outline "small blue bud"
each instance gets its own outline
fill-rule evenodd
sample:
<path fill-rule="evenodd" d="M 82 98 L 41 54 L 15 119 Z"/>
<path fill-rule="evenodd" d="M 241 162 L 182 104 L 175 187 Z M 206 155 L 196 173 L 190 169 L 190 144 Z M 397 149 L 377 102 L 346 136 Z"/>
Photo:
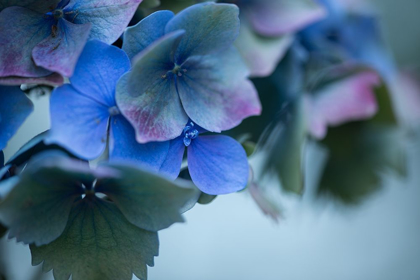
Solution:
<path fill-rule="evenodd" d="M 185 146 L 187 147 L 191 144 L 192 140 L 197 138 L 199 134 L 198 130 L 194 128 L 194 123 L 190 122 L 190 124 L 185 127 L 183 133 L 184 131 L 184 137 L 183 141 Z"/>

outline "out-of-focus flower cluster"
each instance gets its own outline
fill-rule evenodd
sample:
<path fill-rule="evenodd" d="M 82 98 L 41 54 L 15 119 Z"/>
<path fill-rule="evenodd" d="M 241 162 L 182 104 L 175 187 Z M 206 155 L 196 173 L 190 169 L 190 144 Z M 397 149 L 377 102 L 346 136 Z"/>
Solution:
<path fill-rule="evenodd" d="M 182 213 L 217 196 L 241 191 L 246 187 L 263 212 L 276 219 L 280 216 L 279 205 L 267 194 L 274 188 L 301 194 L 308 188 L 314 188 L 318 194 L 327 194 L 347 203 L 356 203 L 378 188 L 378 169 L 391 168 L 403 173 L 404 159 L 403 140 L 409 131 L 416 131 L 420 121 L 420 87 L 414 79 L 397 68 L 382 35 L 375 9 L 362 0 L 257 0 L 195 1 L 88 0 L 0 1 L 0 151 L 4 148 L 33 110 L 30 91 L 40 85 L 49 87 L 51 129 L 33 138 L 6 162 L 1 152 L 0 189 L 0 222 L 9 229 L 9 237 L 30 244 L 34 264 L 42 263 L 45 271 L 53 269 L 57 279 L 131 279 L 133 273 L 141 279 L 147 278 L 147 265 L 151 266 L 158 253 L 157 232 L 182 219 Z M 310 157 L 315 146 L 321 157 Z M 162 7 L 171 7 L 177 14 Z"/>

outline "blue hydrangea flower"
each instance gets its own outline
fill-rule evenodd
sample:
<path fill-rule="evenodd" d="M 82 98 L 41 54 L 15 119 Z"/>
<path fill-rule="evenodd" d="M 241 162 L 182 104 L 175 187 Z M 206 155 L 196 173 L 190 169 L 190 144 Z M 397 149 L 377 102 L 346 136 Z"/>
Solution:
<path fill-rule="evenodd" d="M 394 75 L 395 69 L 390 55 L 382 36 L 377 17 L 368 11 L 363 11 L 363 7 L 351 11 L 344 1 L 324 0 L 320 0 L 328 10 L 328 17 L 310 26 L 301 32 L 299 36 L 303 45 L 310 53 L 332 57 L 335 61 L 339 60 L 348 64 L 362 64 L 373 68 L 382 74 L 383 78 L 388 78 Z"/>
<path fill-rule="evenodd" d="M 92 159 L 99 157 L 105 150 L 108 142 L 109 146 L 109 158 L 114 161 L 119 160 L 129 161 L 143 165 L 155 171 L 159 171 L 167 155 L 169 148 L 169 143 L 149 143 L 145 145 L 138 144 L 135 139 L 133 128 L 120 113 L 115 101 L 115 88 L 119 78 L 130 69 L 130 62 L 126 54 L 116 47 L 107 45 L 99 41 L 94 40 L 87 43 L 76 66 L 74 75 L 70 80 L 71 84 L 64 85 L 53 91 L 51 98 L 50 112 L 51 116 L 51 130 L 46 142 L 59 144 L 81 158 Z"/>
<path fill-rule="evenodd" d="M 78 58 L 87 40 L 92 39 L 97 39 L 107 43 L 113 43 L 120 36 L 132 17 L 136 9 L 142 0 L 63 0 L 23 1 L 13 0 L 0 3 L 0 46 L 0 61 L 0 77 L 46 77 L 56 72 L 64 76 L 71 76 Z"/>
<path fill-rule="evenodd" d="M 137 141 L 142 144 L 151 141 L 164 141 L 176 138 L 180 135 L 189 119 L 208 131 L 219 132 L 235 127 L 246 117 L 260 114 L 261 107 L 255 87 L 248 79 L 249 71 L 233 45 L 239 31 L 238 9 L 235 5 L 227 4 L 204 3 L 189 7 L 175 16 L 172 12 L 163 11 L 152 14 L 134 27 L 128 29 L 125 34 L 123 48 L 132 60 L 133 67 L 131 72 L 123 76 L 118 85 L 116 97 L 118 106 L 123 114 L 135 128 Z"/>
<path fill-rule="evenodd" d="M 326 17 L 326 9 L 314 0 L 222 0 L 222 2 L 234 3 L 238 5 L 241 11 L 241 30 L 236 45 L 243 56 L 251 72 L 251 76 L 258 77 L 269 76 L 274 70 L 277 65 L 291 45 L 294 39 L 294 34 L 309 25 Z"/>
<path fill-rule="evenodd" d="M 249 175 L 249 167 L 246 153 L 241 145 L 235 140 L 230 137 L 223 135 L 199 135 L 208 132 L 191 122 L 189 122 L 184 129 L 182 135 L 170 141 L 170 149 L 167 158 L 164 163 L 165 171 L 169 177 L 176 178 L 179 174 L 185 149 L 187 150 L 188 169 L 193 182 L 202 192 L 213 195 L 218 195 L 231 193 L 239 191 L 245 188 L 247 184 Z"/>
<path fill-rule="evenodd" d="M 7 143 L 10 139 L 17 131 L 27 117 L 32 113 L 33 109 L 33 104 L 19 88 L 20 87 L 2 86 L 0 84 L 0 151 L 6 147 Z"/>

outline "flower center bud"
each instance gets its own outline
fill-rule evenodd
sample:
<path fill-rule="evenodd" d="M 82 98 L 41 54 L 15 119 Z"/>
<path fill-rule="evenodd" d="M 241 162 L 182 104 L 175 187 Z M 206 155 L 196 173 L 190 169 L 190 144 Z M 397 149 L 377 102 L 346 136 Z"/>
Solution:
<path fill-rule="evenodd" d="M 192 140 L 197 138 L 199 134 L 198 130 L 194 128 L 194 123 L 191 122 L 183 129 L 184 137 L 183 141 L 185 146 L 187 147 L 191 144 Z"/>
<path fill-rule="evenodd" d="M 52 15 L 53 15 L 55 20 L 57 20 L 61 18 L 63 18 L 64 14 L 63 10 L 61 9 L 57 9 L 53 11 Z"/>
<path fill-rule="evenodd" d="M 110 115 L 111 116 L 115 116 L 120 114 L 120 110 L 115 106 L 111 107 L 108 109 L 108 111 Z"/>
<path fill-rule="evenodd" d="M 180 77 L 184 75 L 187 71 L 188 70 L 181 68 L 183 67 L 179 65 L 175 65 L 174 69 L 172 71 L 173 75 L 174 73 L 175 75 Z"/>

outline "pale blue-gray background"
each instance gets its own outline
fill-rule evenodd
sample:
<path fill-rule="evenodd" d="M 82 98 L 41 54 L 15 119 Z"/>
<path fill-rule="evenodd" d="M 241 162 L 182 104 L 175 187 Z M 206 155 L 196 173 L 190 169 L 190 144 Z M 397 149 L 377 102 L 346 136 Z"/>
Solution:
<path fill-rule="evenodd" d="M 408 144 L 410 158 L 408 179 L 403 180 L 392 174 L 384 174 L 384 187 L 381 192 L 371 197 L 360 206 L 348 209 L 334 203 L 313 200 L 309 191 L 303 198 L 282 195 L 281 199 L 285 216 L 278 225 L 265 218 L 247 193 L 243 193 L 220 197 L 208 206 L 198 206 L 186 214 L 187 223 L 175 225 L 160 233 L 160 256 L 156 258 L 155 267 L 149 269 L 149 280 L 279 280 L 319 280 L 395 280 L 420 280 L 420 164 L 420 142 Z M 417 66 L 420 60 L 420 0 L 375 0 L 381 9 L 381 13 L 387 37 L 400 65 Z M 28 247 L 3 239 L 0 244 L 11 280 L 29 280 L 40 269 L 31 267 Z M 44 98 L 35 98 L 36 110 L 34 114 L 10 143 L 6 151 L 7 158 L 31 137 L 48 128 L 48 101 Z M 52 279 L 47 275 L 44 279 Z"/>

